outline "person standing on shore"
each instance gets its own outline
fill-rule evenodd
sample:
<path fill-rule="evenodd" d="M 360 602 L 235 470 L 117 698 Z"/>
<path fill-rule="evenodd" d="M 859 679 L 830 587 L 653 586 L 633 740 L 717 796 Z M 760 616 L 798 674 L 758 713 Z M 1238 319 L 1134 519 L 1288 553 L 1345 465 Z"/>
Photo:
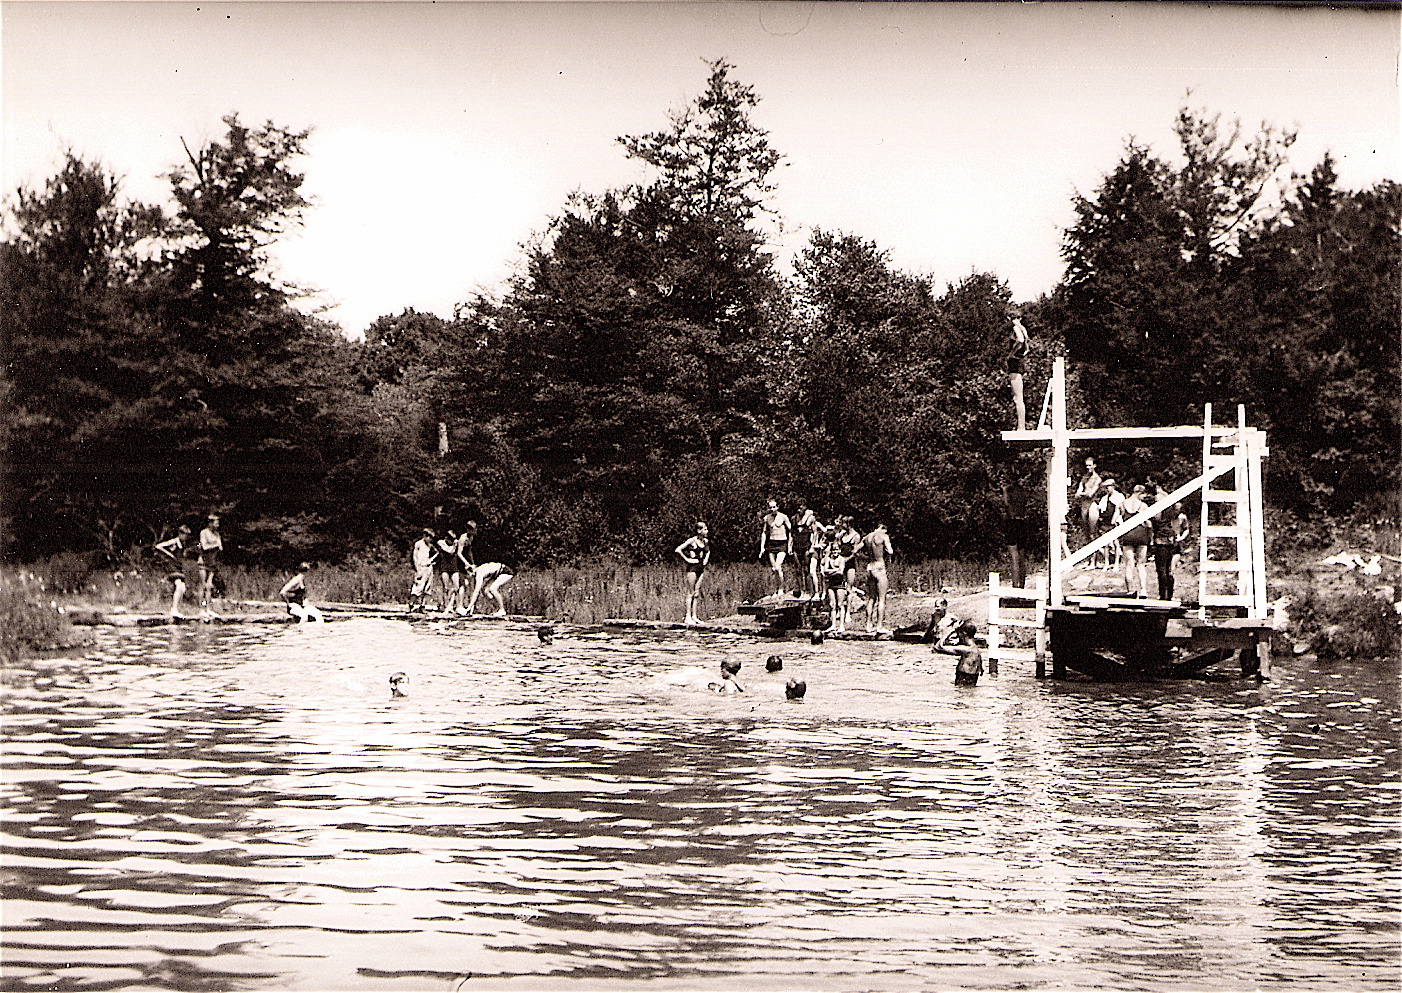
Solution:
<path fill-rule="evenodd" d="M 803 499 L 797 503 L 792 544 L 795 567 L 800 581 L 799 597 L 817 596 L 816 572 L 813 566 L 813 526 L 816 522 L 816 516 Z"/>
<path fill-rule="evenodd" d="M 211 618 L 215 616 L 212 606 L 217 572 L 224 547 L 219 529 L 221 517 L 211 512 L 207 518 L 207 525 L 201 532 L 199 538 L 199 550 L 200 594 L 201 618 Z"/>
<path fill-rule="evenodd" d="M 457 550 L 459 539 L 457 532 L 451 527 L 445 530 L 444 537 L 437 539 L 435 543 L 441 593 L 441 610 L 446 613 L 453 612 L 461 597 L 461 574 L 457 569 Z"/>
<path fill-rule="evenodd" d="M 431 588 L 434 577 L 434 565 L 436 554 L 433 529 L 423 528 L 419 539 L 414 543 L 411 553 L 411 560 L 414 571 L 414 578 L 409 597 L 408 609 L 410 613 L 426 611 L 425 599 Z"/>
<path fill-rule="evenodd" d="M 886 599 L 889 588 L 889 581 L 886 564 L 886 556 L 894 554 L 885 523 L 878 523 L 877 527 L 862 539 L 862 545 L 869 560 L 866 567 L 868 594 L 867 621 L 866 631 L 885 632 L 886 608 Z"/>
<path fill-rule="evenodd" d="M 179 610 L 182 597 L 187 588 L 189 580 L 194 578 L 192 571 L 190 540 L 191 528 L 181 523 L 174 537 L 154 544 L 155 550 L 165 555 L 171 562 L 167 576 L 173 587 L 173 596 L 169 614 L 173 618 L 182 617 Z"/>
<path fill-rule="evenodd" d="M 710 559 L 711 551 L 708 535 L 708 525 L 703 521 L 697 521 L 695 534 L 676 547 L 675 552 L 683 561 L 685 568 L 685 580 L 687 588 L 687 600 L 685 624 L 696 625 L 701 623 L 697 611 L 703 576 Z"/>
<path fill-rule="evenodd" d="M 786 556 L 790 555 L 793 549 L 792 532 L 793 528 L 790 518 L 780 510 L 776 500 L 771 498 L 768 502 L 768 508 L 762 520 L 760 543 L 760 561 L 767 561 L 775 576 L 776 587 L 775 594 L 782 594 L 785 584 L 783 567 Z"/>

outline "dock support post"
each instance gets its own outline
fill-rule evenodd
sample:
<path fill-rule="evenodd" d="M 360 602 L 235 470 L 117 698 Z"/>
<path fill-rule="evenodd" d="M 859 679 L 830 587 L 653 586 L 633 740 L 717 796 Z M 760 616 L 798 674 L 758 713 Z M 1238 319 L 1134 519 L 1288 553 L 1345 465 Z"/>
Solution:
<path fill-rule="evenodd" d="M 1037 576 L 1033 580 L 1037 598 L 1037 618 L 1038 626 L 1035 633 L 1035 673 L 1037 678 L 1045 678 L 1046 672 L 1047 639 L 1046 622 L 1046 602 L 1047 586 L 1046 581 L 1043 577 Z"/>
<path fill-rule="evenodd" d="M 1001 648 L 1000 584 L 1000 574 L 996 572 L 989 573 L 988 628 L 988 675 L 995 678 L 998 674 L 998 662 Z"/>
<path fill-rule="evenodd" d="M 1054 359 L 1052 374 L 1051 458 L 1048 470 L 1048 548 L 1049 606 L 1058 607 L 1063 604 L 1062 554 L 1068 508 L 1068 486 L 1069 440 L 1066 417 L 1065 372 L 1065 357 L 1059 356 Z"/>

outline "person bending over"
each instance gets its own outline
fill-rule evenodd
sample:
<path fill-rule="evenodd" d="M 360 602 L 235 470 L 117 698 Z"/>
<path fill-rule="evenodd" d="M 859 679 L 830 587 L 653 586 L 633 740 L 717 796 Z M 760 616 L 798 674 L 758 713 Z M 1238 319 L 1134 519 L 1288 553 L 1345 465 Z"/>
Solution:
<path fill-rule="evenodd" d="M 474 589 L 467 610 L 469 616 L 475 612 L 479 595 L 485 595 L 488 600 L 494 602 L 498 608 L 488 616 L 504 618 L 507 614 L 500 592 L 503 587 L 514 578 L 514 571 L 508 566 L 499 562 L 485 562 L 475 568 Z"/>

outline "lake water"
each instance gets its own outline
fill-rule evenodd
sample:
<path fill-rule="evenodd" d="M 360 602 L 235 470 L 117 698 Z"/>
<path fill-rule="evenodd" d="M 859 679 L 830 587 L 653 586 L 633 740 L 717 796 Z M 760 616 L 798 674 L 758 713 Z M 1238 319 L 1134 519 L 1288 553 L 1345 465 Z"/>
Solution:
<path fill-rule="evenodd" d="M 1137 990 L 1398 989 L 1399 972 L 1399 711 L 1397 667 L 1284 663 L 1265 687 L 1237 680 L 1106 686 L 1038 681 L 1016 664 L 971 689 L 952 686 L 952 664 L 918 645 L 767 643 L 725 636 L 562 636 L 545 648 L 525 625 L 456 625 L 365 618 L 312 628 L 222 627 L 104 631 L 86 656 L 30 660 L 4 671 L 4 989 L 357 990 L 867 990 L 1091 988 Z M 703 682 L 725 657 L 742 660 L 743 696 L 706 693 Z M 805 702 L 785 702 L 781 681 L 794 674 L 809 683 Z M 387 679 L 397 669 L 409 674 L 408 696 L 391 700 Z M 783 673 L 764 673 L 770 652 L 784 655 Z"/>

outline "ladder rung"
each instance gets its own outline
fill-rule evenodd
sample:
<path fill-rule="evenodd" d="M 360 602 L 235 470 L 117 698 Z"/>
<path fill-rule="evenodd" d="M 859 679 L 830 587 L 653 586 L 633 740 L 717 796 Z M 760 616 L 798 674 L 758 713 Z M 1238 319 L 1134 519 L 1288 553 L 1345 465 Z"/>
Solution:
<path fill-rule="evenodd" d="M 1208 457 L 1206 465 L 1209 471 L 1219 468 L 1230 468 L 1234 469 L 1239 467 L 1239 460 L 1234 456 L 1223 456 L 1217 455 Z"/>
<path fill-rule="evenodd" d="M 1205 572 L 1241 572 L 1244 568 L 1242 563 L 1238 561 L 1222 560 L 1210 560 L 1200 563 L 1200 569 Z"/>
<path fill-rule="evenodd" d="M 1209 538 L 1229 538 L 1242 539 L 1247 537 L 1247 529 L 1231 525 L 1208 525 L 1204 530 L 1204 534 Z"/>

